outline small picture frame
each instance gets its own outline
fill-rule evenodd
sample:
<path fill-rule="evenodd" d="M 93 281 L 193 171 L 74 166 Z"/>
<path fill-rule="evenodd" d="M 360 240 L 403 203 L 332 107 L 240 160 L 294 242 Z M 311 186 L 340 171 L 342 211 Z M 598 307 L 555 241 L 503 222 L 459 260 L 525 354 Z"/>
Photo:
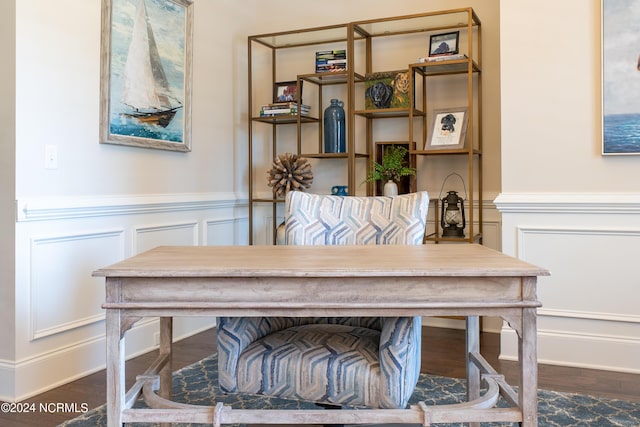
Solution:
<path fill-rule="evenodd" d="M 433 110 L 429 136 L 424 150 L 436 150 L 459 149 L 465 148 L 466 133 L 468 120 L 468 107 L 459 107 L 457 108 L 440 109 Z"/>
<path fill-rule="evenodd" d="M 297 92 L 297 81 L 287 81 L 285 82 L 278 82 L 274 83 L 273 98 L 273 103 L 292 102 L 300 103 L 302 92 L 302 81 L 300 81 L 300 93 Z"/>
<path fill-rule="evenodd" d="M 430 36 L 429 57 L 432 57 L 458 54 L 459 50 L 459 30 L 454 32 L 452 32 L 437 34 L 433 34 Z"/>

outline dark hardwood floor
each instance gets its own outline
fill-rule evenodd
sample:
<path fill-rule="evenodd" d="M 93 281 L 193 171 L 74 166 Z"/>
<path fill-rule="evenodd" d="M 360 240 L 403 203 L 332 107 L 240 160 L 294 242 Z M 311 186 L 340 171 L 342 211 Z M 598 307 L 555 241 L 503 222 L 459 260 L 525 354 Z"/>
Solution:
<path fill-rule="evenodd" d="M 0 413 L 0 427 L 54 427 L 68 419 L 76 417 L 80 413 L 73 412 L 75 404 L 81 412 L 83 403 L 91 409 L 104 403 L 106 389 L 105 372 L 102 371 L 21 402 L 21 404 L 35 404 L 35 411 L 17 414 Z M 640 375 L 544 365 L 539 365 L 539 387 L 550 390 L 573 392 L 640 402 Z M 425 328 L 423 336 L 423 357 L 422 362 L 423 372 L 432 374 L 463 378 L 465 374 L 464 347 L 464 331 L 460 330 L 433 328 Z M 215 351 L 215 330 L 212 329 L 180 341 L 174 345 L 174 354 L 172 369 L 175 370 L 201 359 Z M 499 334 L 483 333 L 481 341 L 482 353 L 497 371 L 505 375 L 510 384 L 517 384 L 517 368 L 514 362 L 498 361 Z M 157 353 L 151 352 L 127 362 L 127 385 L 132 384 L 136 375 L 144 371 Z M 39 410 L 41 402 L 49 412 Z M 67 408 L 55 406 L 58 404 L 67 404 Z"/>

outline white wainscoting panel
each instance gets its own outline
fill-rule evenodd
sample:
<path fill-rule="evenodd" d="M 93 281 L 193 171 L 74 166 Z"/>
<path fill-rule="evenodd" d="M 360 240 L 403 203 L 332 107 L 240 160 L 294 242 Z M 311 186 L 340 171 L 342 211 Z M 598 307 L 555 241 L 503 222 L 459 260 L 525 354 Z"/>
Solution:
<path fill-rule="evenodd" d="M 538 359 L 540 363 L 628 372 L 640 373 L 640 280 L 637 249 L 640 245 L 640 222 L 638 196 L 584 195 L 550 195 L 548 199 L 539 194 L 531 195 L 501 195 L 496 202 L 498 209 L 503 209 L 503 246 L 506 253 L 550 270 L 551 276 L 538 278 L 538 297 L 544 306 L 538 310 Z M 507 327 L 502 330 L 501 358 L 515 360 L 517 356 L 517 340 L 514 331 Z"/>
<path fill-rule="evenodd" d="M 237 245 L 244 245 L 248 244 L 248 216 L 235 217 L 212 219 L 206 221 L 204 241 L 209 245 L 213 246 L 234 244 Z"/>
<path fill-rule="evenodd" d="M 138 254 L 161 245 L 184 246 L 198 246 L 198 221 L 193 222 L 175 223 L 156 225 L 139 226 L 134 229 L 133 253 Z"/>
<path fill-rule="evenodd" d="M 232 193 L 211 193 L 207 194 L 186 194 L 142 195 L 115 197 L 49 198 L 17 199 L 15 301 L 0 301 L 0 309 L 13 303 L 18 321 L 15 330 L 9 335 L 16 343 L 15 360 L 0 360 L 0 401 L 18 401 L 104 368 L 105 364 L 104 315 L 101 305 L 104 300 L 104 278 L 91 277 L 92 271 L 159 245 L 223 245 L 246 244 L 248 237 L 246 197 Z M 127 358 L 152 350 L 156 346 L 157 318 L 142 319 L 127 334 Z M 174 323 L 174 337 L 182 338 L 214 326 L 214 317 L 178 318 Z"/>
<path fill-rule="evenodd" d="M 104 318 L 104 311 L 100 308 L 104 298 L 104 287 L 101 279 L 90 277 L 95 265 L 99 263 L 112 264 L 123 257 L 123 230 L 82 234 L 34 237 L 31 243 L 31 272 L 30 276 L 31 302 L 31 339 L 37 339 L 59 333 L 100 321 Z"/>

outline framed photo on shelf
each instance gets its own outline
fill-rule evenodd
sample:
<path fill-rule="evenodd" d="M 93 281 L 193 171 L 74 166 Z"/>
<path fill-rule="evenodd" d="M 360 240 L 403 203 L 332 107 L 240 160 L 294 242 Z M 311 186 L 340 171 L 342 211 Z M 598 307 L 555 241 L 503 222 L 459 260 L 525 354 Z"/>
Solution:
<path fill-rule="evenodd" d="M 429 57 L 458 54 L 459 50 L 459 30 L 454 32 L 452 32 L 437 34 L 433 34 L 430 36 Z"/>
<path fill-rule="evenodd" d="M 278 82 L 274 83 L 273 100 L 274 103 L 289 102 L 301 102 L 302 88 L 302 81 L 300 81 L 300 93 L 297 92 L 297 81 L 287 81 L 285 82 Z"/>
<path fill-rule="evenodd" d="M 100 143 L 185 152 L 191 151 L 192 39 L 193 4 L 191 0 L 161 0 L 144 2 L 133 0 L 102 0 L 101 74 L 100 81 Z"/>
<path fill-rule="evenodd" d="M 434 150 L 461 149 L 465 147 L 466 133 L 468 118 L 468 107 L 459 107 L 457 108 L 441 109 L 433 110 L 429 136 L 424 150 Z"/>

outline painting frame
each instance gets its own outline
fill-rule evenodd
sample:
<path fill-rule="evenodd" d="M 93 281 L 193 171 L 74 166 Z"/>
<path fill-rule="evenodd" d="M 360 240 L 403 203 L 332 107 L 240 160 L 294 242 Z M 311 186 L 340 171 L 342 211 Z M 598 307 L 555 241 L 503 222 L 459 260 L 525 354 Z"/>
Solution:
<path fill-rule="evenodd" d="M 468 120 L 468 107 L 457 107 L 455 108 L 434 109 L 432 113 L 428 137 L 424 147 L 426 151 L 464 149 L 466 144 L 466 135 Z M 449 116 L 453 116 L 452 120 Z"/>
<path fill-rule="evenodd" d="M 409 76 L 409 70 L 400 70 L 370 73 L 365 74 L 364 79 L 364 95 L 365 99 L 364 106 L 365 110 L 381 110 L 395 108 L 409 109 L 410 105 L 410 92 L 412 91 L 411 80 Z"/>
<path fill-rule="evenodd" d="M 457 54 L 459 53 L 459 39 L 460 31 L 450 32 L 430 35 L 429 48 L 428 57 L 434 57 L 445 56 Z M 447 48 L 443 50 L 443 42 Z"/>
<path fill-rule="evenodd" d="M 293 102 L 297 103 L 301 103 L 303 85 L 303 81 L 300 81 L 299 94 L 298 91 L 297 80 L 293 81 L 289 81 L 275 82 L 273 90 L 273 103 Z M 292 87 L 295 88 L 292 96 L 290 93 Z"/>
<path fill-rule="evenodd" d="M 100 81 L 100 143 L 183 152 L 191 152 L 192 64 L 193 40 L 193 0 L 102 0 L 101 64 Z M 145 95 L 134 88 L 155 85 L 156 90 L 147 90 Z M 144 58 L 153 65 L 136 65 Z M 152 101 L 148 93 L 159 93 Z M 146 25 L 143 31 L 136 30 Z"/>
<path fill-rule="evenodd" d="M 640 100 L 633 96 L 640 88 L 640 58 L 633 48 L 635 40 L 640 43 L 640 30 L 635 23 L 640 17 L 640 0 L 630 0 L 624 3 L 608 0 L 601 0 L 601 143 L 601 155 L 606 156 L 640 155 Z"/>

